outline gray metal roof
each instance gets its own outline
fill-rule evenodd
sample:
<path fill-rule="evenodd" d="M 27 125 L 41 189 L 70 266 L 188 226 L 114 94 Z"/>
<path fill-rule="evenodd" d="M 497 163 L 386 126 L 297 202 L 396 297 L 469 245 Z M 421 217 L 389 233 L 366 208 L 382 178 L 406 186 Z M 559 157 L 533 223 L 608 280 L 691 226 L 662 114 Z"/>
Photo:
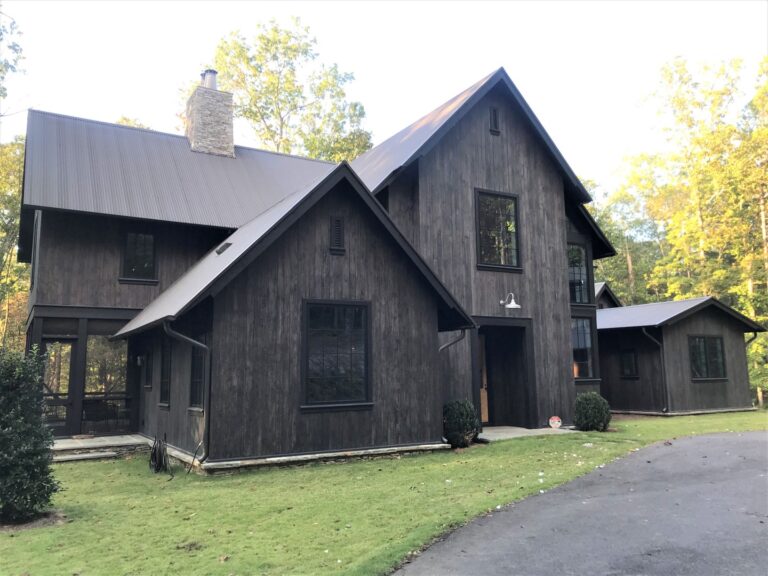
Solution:
<path fill-rule="evenodd" d="M 307 210 L 315 203 L 307 201 L 311 195 L 315 202 L 342 180 L 346 178 L 419 270 L 440 298 L 438 325 L 440 330 L 455 330 L 473 327 L 473 322 L 426 264 L 404 238 L 347 163 L 343 163 L 315 180 L 300 187 L 237 230 L 194 265 L 120 330 L 114 337 L 123 337 L 145 330 L 166 320 L 174 320 L 198 303 L 217 285 L 227 282 L 226 277 L 234 277 L 247 263 L 246 253 L 253 257 L 258 254 L 252 249 L 259 247 L 265 250 L 270 241 L 267 236 L 277 237 L 302 214 L 302 209 Z"/>
<path fill-rule="evenodd" d="M 700 297 L 691 299 L 601 309 L 597 309 L 597 329 L 602 330 L 628 328 L 658 327 L 676 322 L 706 307 L 714 306 L 745 325 L 745 332 L 755 331 L 760 332 L 766 331 L 763 327 L 712 297 Z"/>
<path fill-rule="evenodd" d="M 571 185 L 565 188 L 580 202 L 591 202 L 591 197 L 564 158 L 546 131 L 504 69 L 500 69 L 482 79 L 436 109 L 357 158 L 352 162 L 352 166 L 369 189 L 375 193 L 389 182 L 390 178 L 397 172 L 428 151 L 430 147 L 442 134 L 453 126 L 474 104 L 494 87 L 499 84 L 506 86 L 512 96 L 565 175 L 566 182 Z"/>
<path fill-rule="evenodd" d="M 191 152 L 187 137 L 31 110 L 28 117 L 23 195 L 23 207 L 48 208 L 231 228 L 237 228 L 300 187 L 329 173 L 335 167 L 331 163 L 236 146 L 234 158 Z"/>
<path fill-rule="evenodd" d="M 595 294 L 595 298 L 599 297 L 600 294 L 606 284 L 605 282 L 596 282 L 594 286 Z"/>

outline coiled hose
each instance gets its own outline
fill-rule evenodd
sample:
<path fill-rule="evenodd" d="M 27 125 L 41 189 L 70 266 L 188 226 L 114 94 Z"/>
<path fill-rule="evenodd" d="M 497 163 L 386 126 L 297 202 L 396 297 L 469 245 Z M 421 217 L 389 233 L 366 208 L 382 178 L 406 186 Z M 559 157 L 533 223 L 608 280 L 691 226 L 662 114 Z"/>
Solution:
<path fill-rule="evenodd" d="M 167 451 L 167 446 L 165 438 L 161 440 L 155 437 L 150 453 L 149 464 L 149 468 L 153 473 L 166 472 L 170 475 L 171 480 L 174 476 L 170 462 Z"/>

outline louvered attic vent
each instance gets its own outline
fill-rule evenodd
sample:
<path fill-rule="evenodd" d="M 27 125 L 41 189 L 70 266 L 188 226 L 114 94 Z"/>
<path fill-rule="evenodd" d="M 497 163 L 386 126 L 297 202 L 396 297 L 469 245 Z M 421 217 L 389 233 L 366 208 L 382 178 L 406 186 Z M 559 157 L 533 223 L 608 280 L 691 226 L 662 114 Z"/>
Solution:
<path fill-rule="evenodd" d="M 339 217 L 331 217 L 330 226 L 330 250 L 331 254 L 341 255 L 345 253 L 344 222 L 343 218 Z"/>
<path fill-rule="evenodd" d="M 490 120 L 489 118 L 490 132 L 495 135 L 501 134 L 500 133 L 499 112 L 497 107 L 491 107 L 490 110 Z"/>

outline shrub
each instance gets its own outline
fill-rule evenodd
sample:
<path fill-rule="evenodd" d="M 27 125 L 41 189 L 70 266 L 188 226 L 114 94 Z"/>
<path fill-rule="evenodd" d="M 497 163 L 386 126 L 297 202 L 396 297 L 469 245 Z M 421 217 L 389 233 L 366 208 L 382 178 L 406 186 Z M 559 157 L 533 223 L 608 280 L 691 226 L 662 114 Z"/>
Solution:
<path fill-rule="evenodd" d="M 456 400 L 445 404 L 443 410 L 444 435 L 449 444 L 454 448 L 460 448 L 468 447 L 476 438 L 479 433 L 480 427 L 480 423 L 475 411 L 473 404 L 467 400 Z"/>
<path fill-rule="evenodd" d="M 606 431 L 611 419 L 611 414 L 608 402 L 596 392 L 587 392 L 578 395 L 576 399 L 574 423 L 579 430 L 586 431 L 596 430 L 601 431 Z"/>
<path fill-rule="evenodd" d="M 0 522 L 19 522 L 27 520 L 42 512 L 50 504 L 52 496 L 58 488 L 58 484 L 53 477 L 50 465 L 51 459 L 50 448 L 53 442 L 51 430 L 43 423 L 42 359 L 35 348 L 27 356 L 0 348 Z"/>

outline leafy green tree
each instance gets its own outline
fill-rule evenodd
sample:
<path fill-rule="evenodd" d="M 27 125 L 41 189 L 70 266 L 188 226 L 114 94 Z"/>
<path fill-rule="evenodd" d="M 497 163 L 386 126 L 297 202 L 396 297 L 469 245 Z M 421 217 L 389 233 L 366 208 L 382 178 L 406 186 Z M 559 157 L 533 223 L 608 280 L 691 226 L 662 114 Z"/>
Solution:
<path fill-rule="evenodd" d="M 20 350 L 24 348 L 24 339 L 27 299 L 29 287 L 29 265 L 18 262 L 16 253 L 19 235 L 19 216 L 21 200 L 20 196 L 23 170 L 24 142 L 23 137 L 18 137 L 12 142 L 0 145 L 0 333 L 0 346 L 13 349 Z"/>
<path fill-rule="evenodd" d="M 332 161 L 350 160 L 371 147 L 371 134 L 362 128 L 365 111 L 361 103 L 346 101 L 345 86 L 354 79 L 352 74 L 341 72 L 335 64 L 329 66 L 317 63 L 316 41 L 298 19 L 294 19 L 291 26 L 282 29 L 273 19 L 270 24 L 258 26 L 255 37 L 250 42 L 237 31 L 219 43 L 214 58 L 221 88 L 233 92 L 236 116 L 247 119 L 263 147 L 279 152 L 304 154 L 310 157 Z"/>
<path fill-rule="evenodd" d="M 142 123 L 137 119 L 128 117 L 123 115 L 116 121 L 116 124 L 133 127 L 145 129 L 150 129 L 150 127 Z"/>
<path fill-rule="evenodd" d="M 16 40 L 20 34 L 18 28 L 14 19 L 1 12 L 0 13 L 0 100 L 7 96 L 7 90 L 5 83 L 7 75 L 17 71 L 19 63 L 22 58 L 22 49 Z"/>

